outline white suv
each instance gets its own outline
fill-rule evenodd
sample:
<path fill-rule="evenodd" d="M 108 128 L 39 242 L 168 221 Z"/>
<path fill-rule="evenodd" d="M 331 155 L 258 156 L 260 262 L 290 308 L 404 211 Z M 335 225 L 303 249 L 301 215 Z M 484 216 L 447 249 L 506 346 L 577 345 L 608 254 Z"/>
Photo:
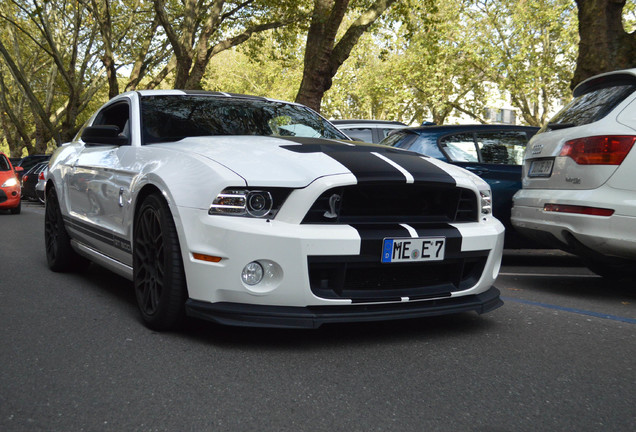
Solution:
<path fill-rule="evenodd" d="M 543 128 L 529 143 L 524 160 L 522 189 L 513 197 L 512 224 L 521 232 L 547 245 L 565 250 L 580 256 L 593 271 L 607 277 L 632 276 L 636 274 L 636 150 L 632 151 L 636 138 L 636 68 L 598 75 L 583 82 L 574 89 L 574 99 Z"/>

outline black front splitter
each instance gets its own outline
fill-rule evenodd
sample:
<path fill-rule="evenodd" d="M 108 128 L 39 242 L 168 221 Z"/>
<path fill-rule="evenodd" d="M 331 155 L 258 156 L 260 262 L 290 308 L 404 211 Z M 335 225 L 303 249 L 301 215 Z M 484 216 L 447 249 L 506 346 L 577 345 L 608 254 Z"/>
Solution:
<path fill-rule="evenodd" d="M 190 299 L 186 303 L 186 315 L 196 318 L 207 320 L 226 325 L 256 327 L 287 328 L 317 328 L 326 323 L 362 322 L 418 318 L 475 311 L 480 314 L 489 312 L 503 305 L 499 290 L 493 286 L 488 290 L 480 294 L 439 299 L 398 303 L 332 306 L 312 306 L 302 307 L 268 306 L 225 302 L 209 303 Z"/>

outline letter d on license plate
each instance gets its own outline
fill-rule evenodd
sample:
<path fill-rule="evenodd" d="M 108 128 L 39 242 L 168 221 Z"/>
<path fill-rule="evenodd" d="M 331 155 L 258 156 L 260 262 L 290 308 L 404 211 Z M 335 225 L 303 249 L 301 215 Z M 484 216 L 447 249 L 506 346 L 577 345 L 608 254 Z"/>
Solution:
<path fill-rule="evenodd" d="M 395 239 L 385 238 L 383 241 L 383 248 L 381 262 L 385 263 L 404 262 L 435 261 L 443 260 L 445 253 L 445 237 L 427 237 L 425 238 L 399 238 Z"/>

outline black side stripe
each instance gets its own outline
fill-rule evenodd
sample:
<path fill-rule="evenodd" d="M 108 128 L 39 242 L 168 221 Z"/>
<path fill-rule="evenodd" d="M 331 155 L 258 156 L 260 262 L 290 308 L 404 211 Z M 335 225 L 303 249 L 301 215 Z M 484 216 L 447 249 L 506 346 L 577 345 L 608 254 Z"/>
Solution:
<path fill-rule="evenodd" d="M 131 253 L 131 242 L 123 238 L 85 223 L 70 218 L 65 216 L 64 221 L 68 227 L 80 232 L 102 242 L 128 253 Z"/>

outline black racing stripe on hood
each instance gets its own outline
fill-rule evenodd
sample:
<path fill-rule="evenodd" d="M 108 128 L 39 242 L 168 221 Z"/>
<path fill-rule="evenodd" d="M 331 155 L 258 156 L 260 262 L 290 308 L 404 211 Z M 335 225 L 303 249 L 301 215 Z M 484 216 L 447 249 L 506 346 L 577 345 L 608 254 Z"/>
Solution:
<path fill-rule="evenodd" d="M 416 183 L 420 182 L 437 183 L 456 186 L 456 182 L 454 178 L 445 171 L 427 160 L 420 155 L 388 148 L 385 152 L 379 153 L 397 164 L 407 171 L 413 176 Z"/>
<path fill-rule="evenodd" d="M 403 173 L 390 164 L 374 155 L 371 152 L 377 148 L 364 146 L 345 144 L 337 141 L 331 140 L 304 138 L 288 139 L 302 145 L 297 145 L 281 146 L 282 148 L 299 153 L 322 153 L 327 155 L 345 166 L 357 179 L 359 183 L 372 182 L 395 182 L 406 183 L 406 178 Z"/>
<path fill-rule="evenodd" d="M 286 145 L 280 147 L 299 153 L 324 153 L 339 162 L 352 172 L 360 182 L 385 182 L 390 181 L 405 182 L 407 177 L 397 168 L 373 153 L 379 154 L 395 163 L 410 174 L 416 182 L 436 183 L 455 186 L 455 179 L 443 170 L 427 160 L 417 153 L 395 149 L 390 147 L 367 144 L 346 144 L 338 141 L 312 138 L 289 138 L 284 138 L 302 145 Z"/>

